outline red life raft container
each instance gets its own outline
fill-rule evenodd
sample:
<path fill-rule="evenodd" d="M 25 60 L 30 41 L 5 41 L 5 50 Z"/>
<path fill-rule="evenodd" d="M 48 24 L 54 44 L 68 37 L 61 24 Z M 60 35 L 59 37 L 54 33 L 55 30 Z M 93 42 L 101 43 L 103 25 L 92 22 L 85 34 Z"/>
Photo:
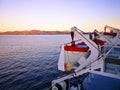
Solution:
<path fill-rule="evenodd" d="M 64 46 L 64 50 L 69 51 L 82 52 L 86 52 L 90 49 L 89 48 L 85 43 L 84 45 L 84 42 L 80 43 L 79 43 L 76 45 L 66 46 L 68 45 Z"/>

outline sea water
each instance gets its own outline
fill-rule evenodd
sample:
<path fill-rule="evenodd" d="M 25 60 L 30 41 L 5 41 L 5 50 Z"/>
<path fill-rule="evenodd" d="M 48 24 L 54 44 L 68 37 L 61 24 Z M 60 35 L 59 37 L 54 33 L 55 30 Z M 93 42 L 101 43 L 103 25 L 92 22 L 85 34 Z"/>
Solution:
<path fill-rule="evenodd" d="M 58 70 L 57 68 L 57 64 L 60 52 L 60 45 L 66 42 L 69 42 L 70 40 L 70 36 L 68 35 L 1 35 L 0 38 L 0 90 L 48 90 L 45 88 L 49 88 L 51 85 L 51 81 L 64 74 L 64 73 Z"/>

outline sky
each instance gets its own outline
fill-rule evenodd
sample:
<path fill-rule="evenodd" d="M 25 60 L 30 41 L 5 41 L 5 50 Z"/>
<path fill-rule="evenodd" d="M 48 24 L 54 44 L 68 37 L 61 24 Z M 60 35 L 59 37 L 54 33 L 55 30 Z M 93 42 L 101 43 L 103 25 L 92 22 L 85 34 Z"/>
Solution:
<path fill-rule="evenodd" d="M 82 30 L 87 32 L 96 29 L 99 31 L 103 31 L 104 26 L 107 25 L 118 28 L 120 28 L 120 0 L 0 0 L 0 31 L 2 32 L 6 31 L 10 31 L 33 30 L 62 30 L 60 31 L 66 30 L 70 30 L 71 27 L 75 26 Z"/>

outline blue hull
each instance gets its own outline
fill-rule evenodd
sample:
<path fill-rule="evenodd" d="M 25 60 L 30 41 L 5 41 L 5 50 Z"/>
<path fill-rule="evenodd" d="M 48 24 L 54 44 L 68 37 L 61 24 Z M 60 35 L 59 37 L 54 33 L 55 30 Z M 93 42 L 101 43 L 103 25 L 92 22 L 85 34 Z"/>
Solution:
<path fill-rule="evenodd" d="M 100 75 L 94 74 L 90 74 L 84 79 L 83 84 L 83 89 L 86 90 L 120 90 L 120 79 L 118 79 L 107 77 Z"/>

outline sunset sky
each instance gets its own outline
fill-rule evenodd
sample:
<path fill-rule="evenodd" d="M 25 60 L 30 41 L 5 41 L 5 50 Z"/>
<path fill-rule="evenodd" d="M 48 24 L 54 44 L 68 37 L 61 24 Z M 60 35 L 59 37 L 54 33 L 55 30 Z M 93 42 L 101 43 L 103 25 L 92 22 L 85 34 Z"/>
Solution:
<path fill-rule="evenodd" d="M 120 0 L 0 0 L 0 31 L 12 31 L 19 30 L 17 31 L 24 30 L 30 30 L 34 29 L 41 30 L 69 30 L 72 26 L 76 26 L 82 30 L 85 31 L 94 31 L 92 30 L 97 29 L 101 32 L 105 25 L 109 25 L 113 27 L 120 28 Z"/>

